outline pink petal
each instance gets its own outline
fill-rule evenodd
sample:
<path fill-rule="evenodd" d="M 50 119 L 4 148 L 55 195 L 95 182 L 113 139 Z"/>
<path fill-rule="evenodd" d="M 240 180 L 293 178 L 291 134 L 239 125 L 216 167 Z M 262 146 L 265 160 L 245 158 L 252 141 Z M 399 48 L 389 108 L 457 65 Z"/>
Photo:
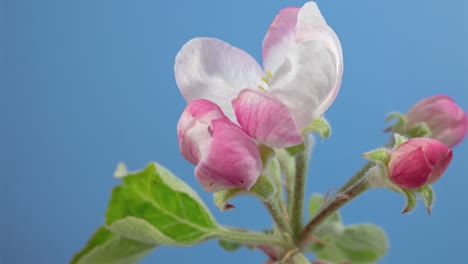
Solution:
<path fill-rule="evenodd" d="M 391 181 L 403 188 L 410 189 L 419 188 L 425 184 L 432 170 L 432 169 L 423 152 L 421 148 L 417 148 L 406 152 L 396 158 L 391 158 L 389 165 L 390 177 Z"/>
<path fill-rule="evenodd" d="M 176 56 L 175 67 L 175 75 L 177 84 L 183 96 L 187 102 L 197 99 L 207 99 L 219 105 L 225 114 L 230 118 L 234 118 L 234 114 L 231 105 L 231 100 L 236 97 L 239 91 L 247 87 L 256 87 L 260 81 L 263 71 L 256 61 L 249 54 L 218 39 L 212 38 L 194 38 L 185 44 Z"/>
<path fill-rule="evenodd" d="M 436 140 L 429 138 L 413 138 L 402 144 L 390 153 L 390 161 L 388 165 L 391 180 L 401 187 L 410 189 L 418 188 L 424 185 L 431 184 L 440 178 L 449 165 L 452 158 L 452 150 L 448 148 L 445 144 Z"/>
<path fill-rule="evenodd" d="M 408 127 L 410 128 L 420 123 L 425 123 L 430 129 L 432 133 L 431 137 L 444 143 L 449 147 L 453 147 L 461 142 L 468 132 L 468 122 L 466 114 L 454 101 L 453 99 L 445 95 L 436 95 L 423 100 L 414 105 L 407 113 Z"/>
<path fill-rule="evenodd" d="M 264 69 L 273 72 L 275 72 L 285 59 L 290 48 L 295 45 L 297 17 L 299 11 L 299 7 L 288 7 L 279 11 L 279 12 L 274 19 L 267 32 L 263 41 L 263 45 L 262 52 Z"/>
<path fill-rule="evenodd" d="M 259 151 L 255 142 L 238 127 L 227 119 L 219 119 L 211 122 L 210 129 L 212 133 L 212 139 L 207 154 L 199 163 L 195 171 L 195 175 L 205 191 L 214 192 L 227 189 L 238 188 L 242 188 L 248 190 L 254 185 L 262 170 L 262 164 Z"/>
<path fill-rule="evenodd" d="M 232 104 L 234 109 L 237 120 L 245 132 L 267 146 L 280 148 L 293 146 L 302 143 L 303 138 L 294 120 L 286 107 L 280 102 L 272 97 L 266 92 L 259 90 L 245 89 L 240 93 L 238 98 L 233 100 Z"/>
<path fill-rule="evenodd" d="M 182 114 L 177 125 L 178 138 L 180 150 L 183 156 L 190 162 L 195 165 L 198 164 L 202 152 L 206 152 L 207 145 L 211 138 L 208 129 L 210 122 L 213 120 L 222 118 L 227 119 L 217 105 L 207 100 L 200 99 L 190 102 Z"/>

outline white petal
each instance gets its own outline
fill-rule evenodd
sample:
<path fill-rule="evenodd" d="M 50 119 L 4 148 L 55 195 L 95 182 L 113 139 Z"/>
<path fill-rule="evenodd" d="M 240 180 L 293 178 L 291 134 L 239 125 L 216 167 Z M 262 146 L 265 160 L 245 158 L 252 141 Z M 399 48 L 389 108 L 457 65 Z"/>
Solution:
<path fill-rule="evenodd" d="M 315 118 L 324 113 L 317 110 L 325 100 L 329 97 L 336 82 L 336 70 L 334 60 L 334 55 L 322 41 L 309 41 L 296 44 L 290 51 L 285 61 L 276 72 L 269 85 L 269 90 L 273 96 L 281 101 L 289 110 L 293 116 L 299 128 L 303 128 L 309 124 Z"/>
<path fill-rule="evenodd" d="M 329 92 L 325 98 L 322 98 L 317 107 L 316 112 L 321 116 L 328 108 L 331 105 L 340 89 L 343 71 L 343 58 L 341 45 L 339 40 L 333 29 L 329 27 L 320 12 L 317 6 L 314 2 L 307 2 L 301 9 L 298 15 L 298 19 L 296 33 L 296 40 L 299 42 L 304 42 L 316 40 L 322 41 L 324 44 L 331 52 L 335 67 L 335 79 L 333 83 L 330 83 L 331 87 Z"/>
<path fill-rule="evenodd" d="M 207 99 L 219 105 L 224 112 L 231 120 L 235 120 L 234 114 L 231 105 L 231 101 L 244 88 L 257 86 L 263 73 L 262 69 L 258 64 L 249 54 L 218 39 L 210 38 L 195 38 L 186 43 L 179 52 L 176 57 L 175 66 L 175 75 L 177 84 L 183 96 L 187 102 L 197 99 Z"/>

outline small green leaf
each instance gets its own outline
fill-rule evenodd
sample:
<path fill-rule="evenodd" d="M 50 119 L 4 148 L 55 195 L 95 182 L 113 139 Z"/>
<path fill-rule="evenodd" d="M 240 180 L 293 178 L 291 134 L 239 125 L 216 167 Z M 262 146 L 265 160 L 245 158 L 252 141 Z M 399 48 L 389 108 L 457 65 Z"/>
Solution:
<path fill-rule="evenodd" d="M 241 246 L 242 248 L 242 244 L 235 242 L 228 241 L 226 240 L 220 240 L 222 239 L 218 240 L 220 246 L 226 250 L 232 252 L 238 250 Z"/>
<path fill-rule="evenodd" d="M 385 255 L 388 249 L 388 243 L 385 232 L 380 228 L 374 225 L 368 224 L 359 224 L 346 227 L 341 235 L 331 239 L 329 236 L 326 241 L 328 244 L 315 248 L 315 253 L 318 258 L 338 263 L 347 261 L 354 264 L 363 264 L 374 263 L 379 259 Z"/>
<path fill-rule="evenodd" d="M 195 192 L 186 184 L 160 165 L 152 163 L 145 169 L 139 172 L 129 174 L 124 177 L 122 185 L 114 188 L 106 215 L 106 223 L 112 231 L 131 239 L 146 243 L 160 243 L 172 245 L 190 245 L 204 241 L 214 236 L 218 227 L 212 215 Z"/>
<path fill-rule="evenodd" d="M 434 192 L 431 186 L 427 185 L 418 189 L 418 191 L 422 198 L 425 204 L 426 210 L 429 216 L 431 214 L 434 198 Z"/>
<path fill-rule="evenodd" d="M 147 244 L 125 238 L 114 234 L 103 227 L 100 227 L 95 233 L 89 241 L 85 248 L 74 256 L 70 263 L 73 264 L 128 264 L 137 263 L 142 258 L 153 250 L 157 246 L 154 244 Z"/>

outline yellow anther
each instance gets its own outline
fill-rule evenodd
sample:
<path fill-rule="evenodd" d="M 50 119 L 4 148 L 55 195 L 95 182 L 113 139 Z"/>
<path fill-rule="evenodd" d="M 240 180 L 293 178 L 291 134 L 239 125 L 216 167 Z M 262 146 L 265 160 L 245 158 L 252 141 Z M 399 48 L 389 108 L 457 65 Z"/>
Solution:
<path fill-rule="evenodd" d="M 270 70 L 267 70 L 266 73 L 269 79 L 273 78 L 272 77 L 272 74 Z"/>
<path fill-rule="evenodd" d="M 259 85 L 258 84 L 258 88 L 261 90 L 265 91 L 267 90 L 263 87 Z"/>
<path fill-rule="evenodd" d="M 268 79 L 264 76 L 260 78 L 262 79 L 261 80 L 267 84 L 269 83 L 269 79 Z"/>

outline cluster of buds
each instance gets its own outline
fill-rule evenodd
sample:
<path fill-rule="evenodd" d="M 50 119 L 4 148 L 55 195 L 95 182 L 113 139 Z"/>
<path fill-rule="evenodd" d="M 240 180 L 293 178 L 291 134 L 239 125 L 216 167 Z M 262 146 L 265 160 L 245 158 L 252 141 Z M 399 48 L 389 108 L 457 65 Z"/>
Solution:
<path fill-rule="evenodd" d="M 449 97 L 444 95 L 437 95 L 425 99 L 414 105 L 405 115 L 398 113 L 391 114 L 390 118 L 397 118 L 397 122 L 386 130 L 395 133 L 394 145 L 391 149 L 385 148 L 369 152 L 363 156 L 384 166 L 384 170 L 380 171 L 379 177 L 381 181 L 377 184 L 404 193 L 407 198 L 407 205 L 404 212 L 411 210 L 414 206 L 412 201 L 415 201 L 415 194 L 420 193 L 426 205 L 429 214 L 434 196 L 430 185 L 437 181 L 444 173 L 452 160 L 453 153 L 452 148 L 462 141 L 468 130 L 467 114 Z"/>

